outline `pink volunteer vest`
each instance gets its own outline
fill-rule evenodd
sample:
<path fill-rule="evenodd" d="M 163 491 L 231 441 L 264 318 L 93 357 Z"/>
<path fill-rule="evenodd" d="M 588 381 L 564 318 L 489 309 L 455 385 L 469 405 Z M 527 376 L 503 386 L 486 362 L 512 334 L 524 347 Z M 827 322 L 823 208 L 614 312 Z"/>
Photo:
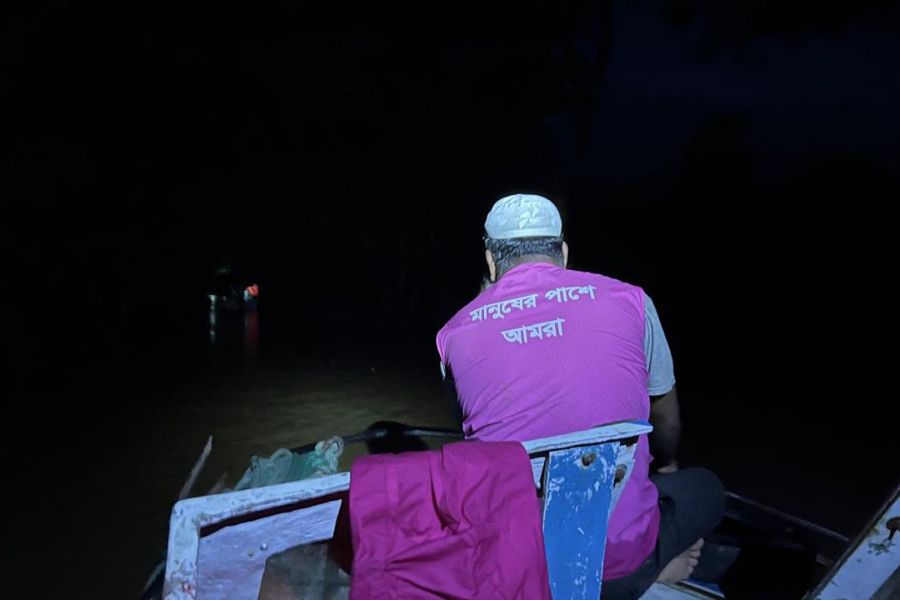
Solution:
<path fill-rule="evenodd" d="M 643 347 L 645 321 L 642 289 L 596 274 L 567 270 L 546 263 L 530 263 L 514 268 L 454 316 L 436 336 L 442 364 L 452 373 L 458 392 L 467 437 L 487 441 L 521 441 L 577 431 L 604 423 L 649 418 L 648 378 Z M 636 571 L 656 545 L 659 523 L 658 494 L 648 475 L 651 458 L 646 437 L 639 441 L 634 470 L 609 523 L 604 579 L 617 579 Z"/>

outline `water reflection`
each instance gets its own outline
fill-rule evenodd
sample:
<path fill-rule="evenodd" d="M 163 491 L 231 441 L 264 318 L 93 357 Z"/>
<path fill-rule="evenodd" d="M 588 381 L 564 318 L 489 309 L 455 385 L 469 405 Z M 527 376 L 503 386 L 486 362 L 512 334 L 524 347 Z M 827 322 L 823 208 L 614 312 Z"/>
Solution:
<path fill-rule="evenodd" d="M 216 330 L 217 320 L 216 316 L 217 306 L 217 296 L 212 294 L 208 296 L 209 300 L 209 337 L 210 343 L 215 343 L 216 339 Z"/>
<path fill-rule="evenodd" d="M 231 350 L 236 346 L 239 341 L 244 357 L 254 358 L 258 355 L 260 330 L 258 309 L 258 299 L 254 296 L 248 296 L 245 291 L 244 297 L 236 296 L 232 297 L 212 295 L 208 296 L 209 305 L 208 314 L 208 334 L 210 346 Z"/>
<path fill-rule="evenodd" d="M 245 312 L 244 321 L 244 355 L 250 358 L 254 358 L 258 355 L 259 333 L 259 317 L 258 313 L 255 309 Z"/>

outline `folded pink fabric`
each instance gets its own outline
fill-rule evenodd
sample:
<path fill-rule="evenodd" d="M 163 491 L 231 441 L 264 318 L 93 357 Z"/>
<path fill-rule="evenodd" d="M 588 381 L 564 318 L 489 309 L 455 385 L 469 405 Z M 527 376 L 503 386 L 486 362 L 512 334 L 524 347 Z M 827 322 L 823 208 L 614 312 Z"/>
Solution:
<path fill-rule="evenodd" d="M 351 579 L 350 600 L 413 599 L 551 599 L 541 527 L 541 519 L 528 456 L 521 444 L 510 442 L 463 442 L 445 446 L 441 451 L 369 456 L 356 459 L 351 471 L 350 518 L 354 555 Z"/>

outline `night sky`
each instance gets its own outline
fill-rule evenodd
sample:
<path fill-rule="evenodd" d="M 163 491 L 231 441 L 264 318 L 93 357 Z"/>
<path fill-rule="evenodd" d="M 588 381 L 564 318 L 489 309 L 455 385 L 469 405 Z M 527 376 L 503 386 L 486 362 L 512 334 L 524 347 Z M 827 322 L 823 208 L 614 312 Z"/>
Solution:
<path fill-rule="evenodd" d="M 17 421 L 32 437 L 27 444 L 6 439 L 9 454 L 51 444 L 54 433 L 99 418 L 116 390 L 151 371 L 160 390 L 190 380 L 202 369 L 208 341 L 206 306 L 216 268 L 229 266 L 238 285 L 260 284 L 262 352 L 336 356 L 367 348 L 419 360 L 438 375 L 433 335 L 477 290 L 484 272 L 481 224 L 495 199 L 517 191 L 540 193 L 558 202 L 571 250 L 570 268 L 600 272 L 641 286 L 653 297 L 672 346 L 686 424 L 685 459 L 730 473 L 733 482 L 783 507 L 851 532 L 898 480 L 896 411 L 898 254 L 892 206 L 900 196 L 900 10 L 891 2 L 738 1 L 500 2 L 385 7 L 382 3 L 114 3 L 108 5 L 60 0 L 2 8 L 0 27 L 0 262 L 3 266 L 1 351 L 27 413 Z M 791 485 L 800 469 L 815 488 L 795 501 L 766 495 L 766 490 Z"/>

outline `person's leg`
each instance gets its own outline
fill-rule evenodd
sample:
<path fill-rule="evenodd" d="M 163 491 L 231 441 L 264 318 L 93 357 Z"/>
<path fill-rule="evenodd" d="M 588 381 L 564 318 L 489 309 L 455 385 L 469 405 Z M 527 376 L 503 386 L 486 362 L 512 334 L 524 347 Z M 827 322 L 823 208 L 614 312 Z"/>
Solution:
<path fill-rule="evenodd" d="M 725 506 L 725 489 L 718 477 L 709 470 L 701 468 L 688 468 L 674 473 L 652 475 L 651 479 L 658 488 L 661 502 L 670 502 L 673 506 L 672 519 L 666 531 L 661 531 L 660 539 L 664 542 L 662 559 L 673 558 L 687 550 L 699 540 L 713 531 L 723 518 Z"/>
<path fill-rule="evenodd" d="M 650 477 L 659 488 L 661 520 L 656 548 L 644 564 L 635 573 L 620 579 L 604 581 L 601 595 L 604 600 L 633 600 L 640 597 L 662 575 L 682 579 L 674 575 L 687 572 L 696 552 L 692 547 L 719 524 L 724 513 L 725 490 L 718 477 L 706 469 L 690 468 L 670 474 L 656 475 Z"/>

